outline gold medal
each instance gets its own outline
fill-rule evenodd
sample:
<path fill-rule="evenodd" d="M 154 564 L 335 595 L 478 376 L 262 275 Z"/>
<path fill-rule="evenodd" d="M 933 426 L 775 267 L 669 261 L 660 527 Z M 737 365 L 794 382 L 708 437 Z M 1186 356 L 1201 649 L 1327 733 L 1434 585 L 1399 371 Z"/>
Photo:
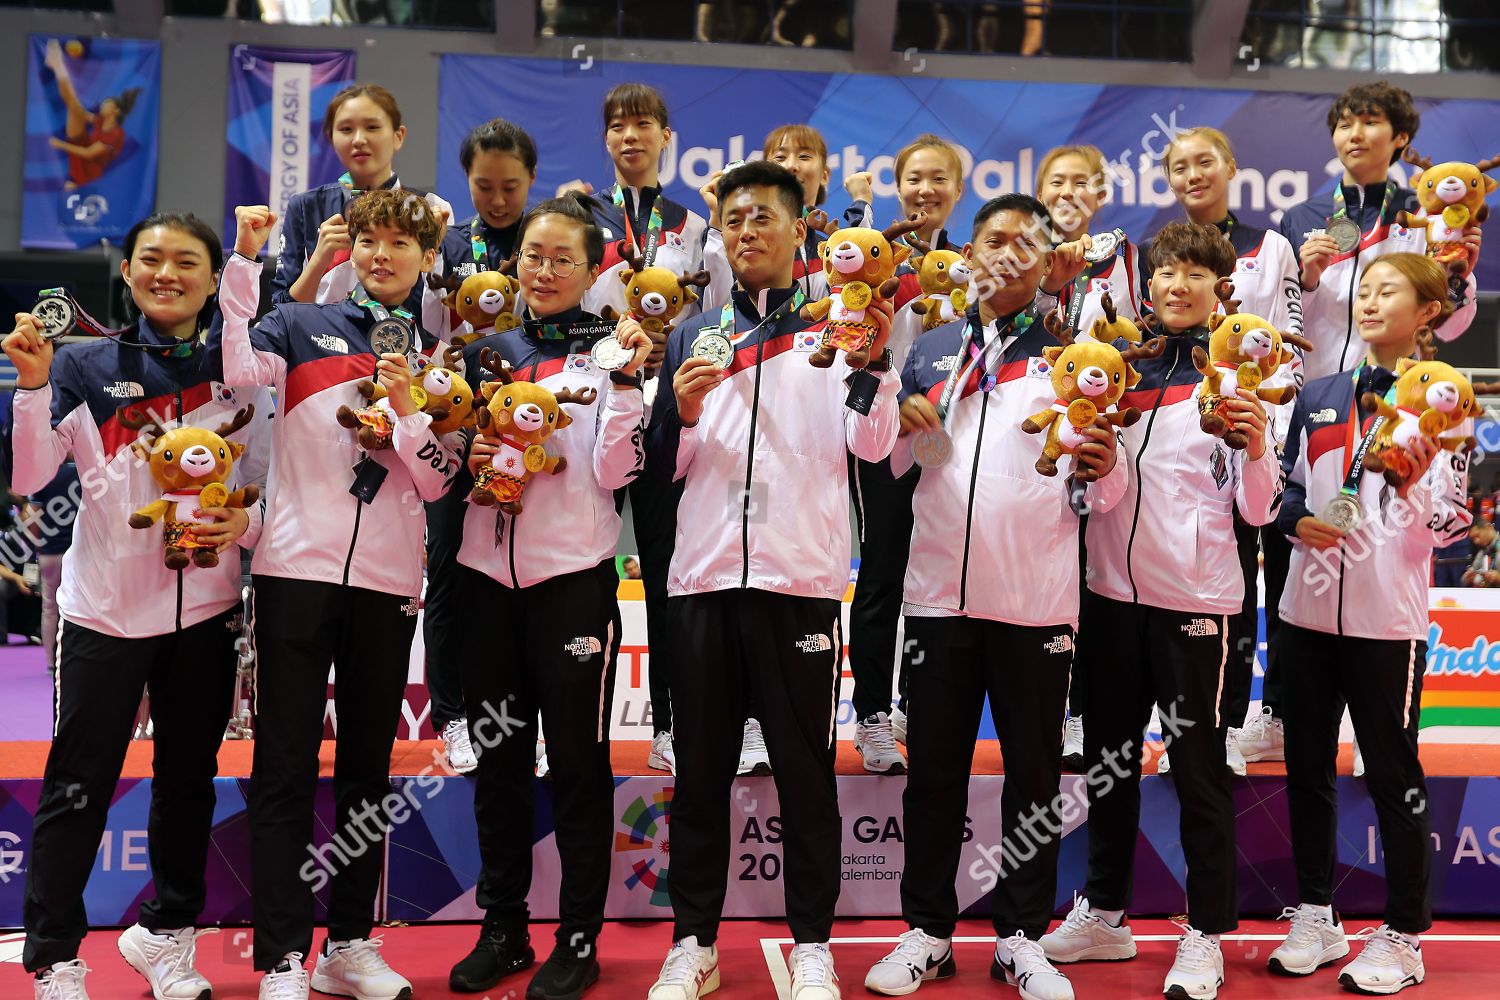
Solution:
<path fill-rule="evenodd" d="M 201 489 L 199 496 L 199 508 L 222 507 L 229 497 L 229 492 L 223 484 L 215 482 L 208 484 Z"/>
<path fill-rule="evenodd" d="M 1252 361 L 1246 361 L 1239 365 L 1236 372 L 1236 376 L 1239 387 L 1253 392 L 1263 383 L 1264 376 L 1258 364 Z"/>
<path fill-rule="evenodd" d="M 1418 428 L 1425 436 L 1434 438 L 1449 428 L 1446 416 L 1440 411 L 1435 409 L 1428 409 L 1420 417 L 1418 421 Z"/>
<path fill-rule="evenodd" d="M 950 295 L 950 300 L 955 312 L 960 313 L 965 312 L 967 307 L 967 298 L 965 289 L 961 288 L 955 288 Z"/>
<path fill-rule="evenodd" d="M 861 310 L 869 306 L 873 297 L 871 289 L 865 282 L 855 281 L 842 286 L 840 295 L 843 305 L 850 310 Z"/>
<path fill-rule="evenodd" d="M 538 472 L 545 466 L 546 454 L 542 446 L 534 444 L 526 448 L 523 457 L 523 461 L 526 469 L 531 472 Z"/>
<path fill-rule="evenodd" d="M 428 395 L 424 388 L 412 384 L 409 388 L 410 397 L 415 407 L 420 410 L 426 407 L 428 400 Z"/>
<path fill-rule="evenodd" d="M 1087 399 L 1077 399 L 1067 407 L 1067 420 L 1076 428 L 1083 428 L 1092 425 L 1098 414 L 1098 410 L 1095 404 Z"/>
<path fill-rule="evenodd" d="M 1469 211 L 1465 205 L 1450 205 L 1443 210 L 1442 215 L 1443 222 L 1450 228 L 1459 229 L 1468 224 L 1470 217 Z"/>

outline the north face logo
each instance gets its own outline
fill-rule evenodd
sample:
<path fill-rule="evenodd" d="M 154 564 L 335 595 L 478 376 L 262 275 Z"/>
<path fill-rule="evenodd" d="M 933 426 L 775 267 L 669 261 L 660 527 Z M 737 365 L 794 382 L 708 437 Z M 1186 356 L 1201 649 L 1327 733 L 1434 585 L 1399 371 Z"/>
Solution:
<path fill-rule="evenodd" d="M 1326 423 L 1334 422 L 1337 418 L 1337 412 L 1332 408 L 1326 408 L 1310 414 L 1308 418 L 1309 422 Z"/>
<path fill-rule="evenodd" d="M 958 356 L 946 356 L 936 359 L 931 363 L 931 367 L 937 371 L 949 372 L 955 369 L 958 363 Z"/>
<path fill-rule="evenodd" d="M 1071 652 L 1074 648 L 1074 644 L 1072 636 L 1067 634 L 1062 634 L 1044 643 L 1043 648 L 1044 652 L 1056 654 Z"/>
<path fill-rule="evenodd" d="M 421 609 L 422 605 L 419 598 L 414 597 L 408 602 L 400 607 L 407 617 L 413 617 L 417 616 Z"/>
<path fill-rule="evenodd" d="M 1191 637 L 1211 637 L 1219 634 L 1218 622 L 1211 618 L 1195 618 L 1181 626 L 1181 631 Z"/>
<path fill-rule="evenodd" d="M 584 658 L 602 652 L 602 644 L 597 637 L 587 636 L 589 637 L 578 637 L 564 646 L 564 651 L 578 658 Z"/>
<path fill-rule="evenodd" d="M 830 638 L 824 634 L 806 635 L 803 640 L 797 641 L 796 646 L 800 651 L 809 653 L 830 651 L 833 647 Z"/>
<path fill-rule="evenodd" d="M 145 396 L 145 391 L 140 383 L 131 381 L 118 381 L 110 385 L 105 385 L 101 387 L 104 393 L 115 398 L 140 398 Z"/>
<path fill-rule="evenodd" d="M 314 344 L 325 350 L 339 353 L 347 354 L 349 349 L 346 341 L 339 337 L 326 335 L 314 335 L 311 339 Z"/>

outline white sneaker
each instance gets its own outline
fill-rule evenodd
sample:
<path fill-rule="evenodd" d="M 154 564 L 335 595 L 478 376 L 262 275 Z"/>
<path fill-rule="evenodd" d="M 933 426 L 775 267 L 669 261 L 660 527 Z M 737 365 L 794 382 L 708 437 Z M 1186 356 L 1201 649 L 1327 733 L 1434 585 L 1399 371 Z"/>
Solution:
<path fill-rule="evenodd" d="M 442 736 L 447 760 L 453 771 L 459 774 L 471 773 L 477 766 L 477 755 L 472 745 L 466 718 L 461 717 L 447 723 L 442 732 Z"/>
<path fill-rule="evenodd" d="M 1355 778 L 1363 777 L 1365 773 L 1365 764 L 1357 739 L 1352 741 L 1353 751 L 1353 764 L 1352 773 Z"/>
<path fill-rule="evenodd" d="M 1310 975 L 1319 968 L 1348 955 L 1349 949 L 1343 926 L 1324 916 L 1321 908 L 1302 903 L 1296 908 L 1285 908 L 1280 919 L 1291 919 L 1291 929 L 1285 941 L 1272 952 L 1267 963 L 1270 970 L 1284 975 L 1297 976 Z"/>
<path fill-rule="evenodd" d="M 550 769 L 547 758 L 545 740 L 539 739 L 536 744 L 534 773 L 538 779 L 550 779 Z"/>
<path fill-rule="evenodd" d="M 1339 977 L 1340 984 L 1357 992 L 1382 995 L 1394 994 L 1409 986 L 1420 984 L 1425 979 L 1425 969 L 1420 948 L 1411 944 L 1404 935 L 1383 924 L 1360 932 L 1356 937 L 1364 940 L 1364 946 L 1358 957 L 1340 970 Z"/>
<path fill-rule="evenodd" d="M 900 935 L 897 946 L 884 958 L 871 967 L 865 980 L 865 987 L 872 992 L 888 996 L 904 996 L 915 992 L 924 981 L 950 978 L 956 973 L 950 939 L 939 939 L 928 935 L 918 927 Z"/>
<path fill-rule="evenodd" d="M 310 980 L 311 988 L 316 991 L 363 1000 L 408 1000 L 413 995 L 410 982 L 390 968 L 377 950 L 384 944 L 382 938 L 366 938 L 339 942 L 326 941 L 324 952 L 319 955 Z"/>
<path fill-rule="evenodd" d="M 1246 762 L 1240 751 L 1239 730 L 1235 728 L 1228 728 L 1226 734 L 1226 763 L 1231 772 L 1237 776 L 1246 776 L 1247 772 Z"/>
<path fill-rule="evenodd" d="M 1187 927 L 1179 941 L 1175 960 L 1164 981 L 1163 992 L 1166 998 L 1192 998 L 1196 1000 L 1214 1000 L 1219 986 L 1224 982 L 1223 956 L 1219 944 L 1196 929 Z"/>
<path fill-rule="evenodd" d="M 741 754 L 737 772 L 740 776 L 749 775 L 764 776 L 773 773 L 760 724 L 757 719 L 747 719 L 744 725 Z"/>
<path fill-rule="evenodd" d="M 1023 931 L 997 941 L 995 956 L 991 968 L 991 977 L 1018 986 L 1021 1000 L 1074 1000 L 1074 993 L 1069 981 L 1048 959 L 1040 943 L 1026 938 Z"/>
<path fill-rule="evenodd" d="M 195 947 L 197 936 L 218 932 L 216 927 L 197 932 L 191 927 L 158 933 L 149 931 L 137 923 L 126 930 L 117 941 L 118 950 L 125 959 L 147 982 L 155 1000 L 196 1000 L 210 995 L 212 987 L 208 980 L 195 968 Z"/>
<path fill-rule="evenodd" d="M 1247 762 L 1272 761 L 1285 761 L 1284 747 L 1285 739 L 1283 722 L 1273 714 L 1269 707 L 1264 707 L 1238 733 L 1241 756 Z"/>
<path fill-rule="evenodd" d="M 881 712 L 857 722 L 854 744 L 857 751 L 861 753 L 864 768 L 867 772 L 879 774 L 906 774 L 906 762 L 894 738 L 888 714 Z"/>
<path fill-rule="evenodd" d="M 720 985 L 717 949 L 713 946 L 700 947 L 693 935 L 673 944 L 665 960 L 657 980 L 648 993 L 648 1000 L 694 1000 L 718 989 Z"/>
<path fill-rule="evenodd" d="M 1083 720 L 1082 715 L 1071 715 L 1065 720 L 1062 747 L 1062 762 L 1064 769 L 1076 773 L 1081 773 L 1084 769 L 1084 743 Z"/>
<path fill-rule="evenodd" d="M 1135 957 L 1137 950 L 1129 925 L 1122 919 L 1120 927 L 1113 926 L 1092 911 L 1088 900 L 1075 893 L 1073 906 L 1066 918 L 1055 930 L 1043 936 L 1040 942 L 1047 958 L 1053 962 L 1068 963 L 1080 961 L 1119 961 Z"/>
<path fill-rule="evenodd" d="M 670 772 L 675 775 L 675 755 L 671 733 L 663 731 L 655 734 L 652 740 L 650 752 L 648 759 L 648 766 L 653 769 Z"/>
<path fill-rule="evenodd" d="M 899 708 L 891 710 L 890 717 L 893 738 L 900 744 L 904 746 L 907 742 L 907 714 Z"/>
<path fill-rule="evenodd" d="M 76 959 L 70 961 L 56 963 L 39 978 L 34 979 L 34 1000 L 89 1000 L 84 984 L 84 979 L 89 970 L 82 960 Z"/>
<path fill-rule="evenodd" d="M 293 952 L 286 955 L 283 962 L 264 975 L 259 986 L 259 1000 L 309 1000 L 309 979 L 302 954 Z"/>
<path fill-rule="evenodd" d="M 792 974 L 791 1000 L 840 1000 L 841 994 L 838 986 L 831 953 L 826 943 L 795 944 L 790 953 L 788 964 Z"/>
<path fill-rule="evenodd" d="M 1171 767 L 1168 752 L 1164 749 L 1156 761 L 1157 774 L 1162 775 L 1170 773 Z"/>

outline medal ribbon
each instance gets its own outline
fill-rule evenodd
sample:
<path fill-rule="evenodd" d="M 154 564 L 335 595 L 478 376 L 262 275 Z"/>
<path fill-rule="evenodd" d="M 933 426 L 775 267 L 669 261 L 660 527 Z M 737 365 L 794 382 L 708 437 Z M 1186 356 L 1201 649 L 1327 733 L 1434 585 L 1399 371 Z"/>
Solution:
<path fill-rule="evenodd" d="M 747 332 L 747 337 L 763 326 L 774 326 L 789 313 L 800 308 L 806 301 L 806 297 L 801 287 L 796 287 L 791 296 Z M 720 320 L 717 331 L 733 343 L 737 326 L 734 306 L 732 299 L 722 307 Z"/>
<path fill-rule="evenodd" d="M 1348 218 L 1347 206 L 1342 183 L 1338 182 L 1335 186 L 1333 198 L 1334 212 L 1330 219 Z M 1385 191 L 1376 225 L 1378 227 L 1384 219 L 1391 200 L 1397 190 L 1397 186 L 1394 181 L 1386 180 Z M 1365 235 L 1361 226 L 1361 233 L 1360 243 Z"/>
<path fill-rule="evenodd" d="M 1077 331 L 1077 325 L 1086 297 L 1088 286 L 1095 274 L 1095 268 L 1107 261 L 1114 262 L 1105 257 L 1105 260 L 1087 264 L 1083 271 L 1075 278 L 1069 295 L 1066 322 L 1068 328 Z M 1124 231 L 1117 229 L 1113 231 L 1117 239 L 1115 251 L 1111 256 L 1117 260 L 1124 255 L 1127 245 L 1127 240 Z"/>
<path fill-rule="evenodd" d="M 1353 373 L 1355 388 L 1348 440 L 1345 453 L 1346 473 L 1344 482 L 1339 491 L 1341 495 L 1357 497 L 1359 481 L 1363 470 L 1363 464 L 1367 451 L 1387 419 L 1382 416 L 1376 416 L 1356 449 L 1354 443 L 1354 435 L 1359 424 L 1360 404 L 1358 385 L 1359 372 L 1366 366 L 1362 363 Z M 1397 388 L 1394 382 L 1384 396 L 1387 405 L 1394 403 Z"/>
<path fill-rule="evenodd" d="M 1018 314 L 1002 327 L 997 328 L 995 337 L 983 345 L 975 343 L 982 330 L 979 321 L 979 314 L 977 308 L 968 314 L 968 323 L 955 362 L 946 379 L 937 407 L 939 418 L 946 425 L 953 400 L 958 388 L 977 367 L 982 373 L 984 360 L 994 346 L 1000 344 L 1000 355 L 1030 327 L 1035 317 L 1034 311 L 1029 308 Z M 994 376 L 986 375 L 980 380 L 981 391 L 987 392 L 995 386 Z M 968 363 L 960 364 L 960 359 L 966 358 Z"/>
<path fill-rule="evenodd" d="M 482 233 L 480 216 L 476 214 L 470 225 L 471 236 L 470 241 L 473 259 L 479 272 L 488 271 L 487 242 Z"/>
<path fill-rule="evenodd" d="M 636 239 L 633 228 L 632 209 L 638 211 L 640 205 L 626 206 L 624 188 L 617 184 L 613 189 L 611 197 L 613 203 L 623 211 L 626 238 L 632 246 L 641 250 L 644 267 L 652 266 L 655 258 L 663 225 L 660 207 L 661 196 L 659 192 L 654 200 L 647 224 L 645 245 L 641 246 Z"/>
<path fill-rule="evenodd" d="M 392 310 L 368 295 L 361 285 L 357 285 L 351 295 L 356 304 L 368 311 L 374 318 L 377 323 L 390 318 L 393 315 L 405 323 L 411 336 L 410 347 L 407 353 L 408 368 L 415 374 L 417 370 L 417 359 L 420 355 L 420 344 L 415 328 L 413 314 L 401 305 Z"/>
<path fill-rule="evenodd" d="M 179 358 L 192 356 L 199 346 L 202 330 L 197 330 L 192 337 L 181 340 L 169 346 L 162 346 L 132 343 L 122 340 L 118 334 L 110 330 L 86 312 L 63 287 L 40 290 L 39 299 L 50 297 L 62 297 L 72 306 L 74 314 L 74 327 L 89 335 L 112 339 L 118 343 L 164 357 Z"/>

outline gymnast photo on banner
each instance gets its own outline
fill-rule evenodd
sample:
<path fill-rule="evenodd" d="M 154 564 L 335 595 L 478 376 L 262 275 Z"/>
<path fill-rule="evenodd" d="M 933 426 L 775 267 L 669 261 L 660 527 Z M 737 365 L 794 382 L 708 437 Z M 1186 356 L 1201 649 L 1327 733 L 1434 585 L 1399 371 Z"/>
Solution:
<path fill-rule="evenodd" d="M 29 49 L 22 245 L 30 247 L 69 249 L 92 245 L 103 239 L 118 241 L 132 221 L 149 212 L 155 197 L 159 111 L 157 90 L 160 68 L 160 47 L 153 41 L 86 39 L 32 35 Z"/>

